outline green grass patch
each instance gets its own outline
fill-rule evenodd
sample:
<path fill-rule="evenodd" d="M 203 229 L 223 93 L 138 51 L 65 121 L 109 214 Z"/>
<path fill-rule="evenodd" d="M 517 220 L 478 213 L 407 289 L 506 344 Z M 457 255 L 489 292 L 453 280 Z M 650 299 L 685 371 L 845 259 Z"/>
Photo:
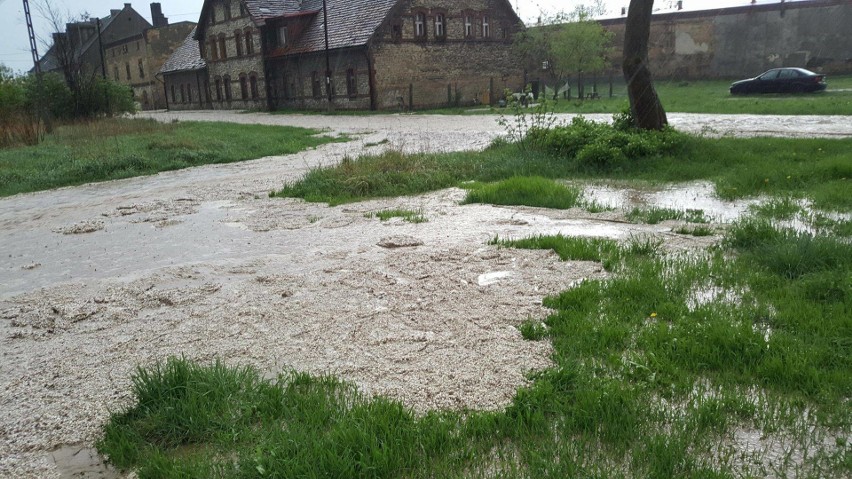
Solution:
<path fill-rule="evenodd" d="M 635 208 L 626 213 L 626 218 L 631 221 L 636 223 L 657 224 L 663 221 L 670 220 L 682 220 L 691 223 L 708 223 L 709 221 L 705 216 L 703 211 L 690 209 L 684 210 L 677 210 L 665 208 Z"/>
<path fill-rule="evenodd" d="M 506 180 L 494 183 L 476 185 L 471 188 L 462 204 L 481 203 L 500 205 L 521 205 L 537 207 L 560 209 L 569 209 L 580 205 L 581 193 L 579 189 L 563 185 L 554 181 L 540 177 L 513 177 Z"/>
<path fill-rule="evenodd" d="M 576 121 L 561 130 L 533 135 L 523 146 L 499 141 L 483 152 L 468 152 L 404 154 L 398 151 L 346 159 L 338 165 L 313 170 L 304 177 L 275 192 L 272 196 L 297 197 L 333 205 L 373 198 L 412 195 L 473 182 L 487 183 L 504 181 L 517 177 L 539 177 L 545 179 L 557 179 L 662 182 L 712 181 L 720 198 L 728 200 L 761 196 L 811 199 L 815 208 L 838 211 L 852 209 L 852 195 L 847 194 L 852 173 L 852 139 L 704 138 L 670 131 L 660 133 L 622 132 L 608 126 Z M 686 220 L 699 220 L 687 215 Z"/>
<path fill-rule="evenodd" d="M 223 123 L 187 122 L 164 124 L 149 120 L 134 120 L 115 118 L 59 127 L 40 144 L 36 146 L 0 150 L 0 196 L 137 176 L 207 164 L 226 163 L 255 159 L 272 155 L 290 154 L 342 139 L 320 136 L 318 131 L 300 128 Z"/>
<path fill-rule="evenodd" d="M 428 222 L 428 220 L 423 214 L 422 210 L 417 211 L 401 209 L 391 209 L 389 210 L 384 210 L 373 213 L 366 214 L 365 217 L 371 218 L 375 217 L 380 219 L 382 221 L 386 221 L 392 218 L 398 217 L 408 222 L 417 224 L 420 223 Z"/>
<path fill-rule="evenodd" d="M 673 230 L 679 234 L 701 237 L 712 236 L 715 231 L 712 227 L 705 225 L 684 225 Z"/>

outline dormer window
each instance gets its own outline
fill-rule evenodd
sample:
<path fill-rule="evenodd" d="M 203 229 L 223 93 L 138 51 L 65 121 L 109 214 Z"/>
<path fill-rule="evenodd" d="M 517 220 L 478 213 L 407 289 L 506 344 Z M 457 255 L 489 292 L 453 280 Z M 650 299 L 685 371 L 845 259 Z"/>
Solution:
<path fill-rule="evenodd" d="M 443 38 L 446 36 L 445 21 L 445 17 L 443 13 L 439 13 L 435 15 L 434 23 L 435 27 L 435 36 L 438 38 Z"/>
<path fill-rule="evenodd" d="M 467 13 L 464 17 L 464 32 L 465 37 L 474 37 L 473 24 L 473 16 Z"/>
<path fill-rule="evenodd" d="M 288 46 L 288 28 L 286 25 L 278 28 L 277 35 L 277 43 L 278 47 L 282 48 Z"/>
<path fill-rule="evenodd" d="M 424 38 L 426 34 L 425 27 L 425 14 L 421 13 L 417 13 L 415 16 L 415 36 L 418 38 Z"/>

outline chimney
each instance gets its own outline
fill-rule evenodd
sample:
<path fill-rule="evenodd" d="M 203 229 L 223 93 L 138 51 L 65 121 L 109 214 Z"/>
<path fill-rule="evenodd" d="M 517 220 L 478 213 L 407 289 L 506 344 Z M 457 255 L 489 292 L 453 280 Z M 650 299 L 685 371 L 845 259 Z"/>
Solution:
<path fill-rule="evenodd" d="M 163 27 L 168 25 L 168 19 L 163 15 L 161 5 L 158 1 L 150 4 L 153 28 Z"/>
<path fill-rule="evenodd" d="M 624 16 L 626 15 L 626 9 L 627 11 L 626 7 L 622 7 L 621 10 L 621 15 Z"/>
<path fill-rule="evenodd" d="M 131 8 L 131 3 L 124 3 L 124 9 L 131 9 L 132 7 Z"/>
<path fill-rule="evenodd" d="M 677 9 L 678 11 L 682 10 L 683 6 L 683 4 L 682 0 L 679 0 L 677 3 Z"/>

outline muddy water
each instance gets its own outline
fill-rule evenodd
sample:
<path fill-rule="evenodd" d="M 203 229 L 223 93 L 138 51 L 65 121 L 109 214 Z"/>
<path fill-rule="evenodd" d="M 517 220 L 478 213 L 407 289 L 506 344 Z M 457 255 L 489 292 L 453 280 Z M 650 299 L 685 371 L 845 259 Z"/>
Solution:
<path fill-rule="evenodd" d="M 458 204 L 465 192 L 453 188 L 421 196 L 371 201 L 332 208 L 290 199 L 268 199 L 267 192 L 319 165 L 334 163 L 346 155 L 392 147 L 415 151 L 484 148 L 501 130 L 493 117 L 445 117 L 411 116 L 325 117 L 193 112 L 154 117 L 315 126 L 357 136 L 354 141 L 287 156 L 265 158 L 240 164 L 207 166 L 140 178 L 0 198 L 0 411 L 0 477 L 55 478 L 77 472 L 102 474 L 89 450 L 108 414 L 128 404 L 129 378 L 135 367 L 177 354 L 204 361 L 219 357 L 231 364 L 253 364 L 269 375 L 291 368 L 314 373 L 330 373 L 355 382 L 367 392 L 397 398 L 419 411 L 437 408 L 502 408 L 526 379 L 526 373 L 550 365 L 550 344 L 523 340 L 516 328 L 521 320 L 546 317 L 541 299 L 583 279 L 606 277 L 597 263 L 561 262 L 550 252 L 501 249 L 486 245 L 487 240 L 556 233 L 624 239 L 634 235 L 653 235 L 678 248 L 701 248 L 716 240 L 672 234 L 672 224 L 632 225 L 624 222 L 621 210 L 637 204 L 699 209 L 723 222 L 732 219 L 747 206 L 716 202 L 706 184 L 689 185 L 666 191 L 621 191 L 591 188 L 588 194 L 618 210 L 600 213 Z M 420 210 L 429 221 L 414 225 L 398 219 L 382 222 L 367 214 L 390 208 Z M 826 123 L 800 117 L 798 131 L 852 134 L 848 118 Z M 694 132 L 718 124 L 736 126 L 739 120 L 673 115 L 673 120 Z M 752 132 L 772 126 L 764 119 Z M 773 126 L 782 135 L 786 119 Z"/>

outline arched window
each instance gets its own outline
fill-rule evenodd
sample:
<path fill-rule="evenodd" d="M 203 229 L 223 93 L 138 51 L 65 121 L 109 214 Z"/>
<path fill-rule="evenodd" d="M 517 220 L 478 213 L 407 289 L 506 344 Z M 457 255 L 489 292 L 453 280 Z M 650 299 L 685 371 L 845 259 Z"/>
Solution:
<path fill-rule="evenodd" d="M 247 78 L 245 74 L 241 73 L 239 76 L 239 82 L 240 88 L 241 98 L 245 100 L 249 98 L 248 93 L 248 89 Z"/>
<path fill-rule="evenodd" d="M 209 46 L 208 50 L 209 54 L 209 60 L 213 61 L 218 60 L 217 43 L 216 39 L 212 37 L 209 41 Z"/>
<path fill-rule="evenodd" d="M 351 68 L 347 70 L 347 94 L 350 99 L 353 99 L 357 97 L 358 93 L 357 77 L 354 69 Z"/>
<path fill-rule="evenodd" d="M 249 82 L 251 97 L 253 99 L 258 99 L 259 95 L 257 77 L 257 73 L 251 73 L 249 77 Z"/>
<path fill-rule="evenodd" d="M 224 75 L 223 78 L 224 89 L 225 99 L 226 101 L 230 101 L 232 99 L 231 80 L 229 75 Z"/>
<path fill-rule="evenodd" d="M 235 43 L 236 49 L 236 56 L 239 57 L 243 55 L 243 53 L 242 32 L 238 30 L 234 32 Z"/>
<path fill-rule="evenodd" d="M 219 49 L 219 55 L 221 59 L 227 59 L 226 38 L 224 34 L 225 33 L 220 33 L 218 37 Z"/>
<path fill-rule="evenodd" d="M 245 50 L 247 55 L 252 55 L 254 52 L 253 36 L 251 28 L 244 29 L 245 46 L 246 46 Z"/>
<path fill-rule="evenodd" d="M 222 83 L 222 78 L 217 76 L 214 80 L 215 85 L 216 99 L 216 100 L 220 102 L 223 100 Z"/>
<path fill-rule="evenodd" d="M 145 78 L 144 64 L 142 59 L 139 59 L 138 61 L 138 65 L 139 77 L 141 78 Z"/>

